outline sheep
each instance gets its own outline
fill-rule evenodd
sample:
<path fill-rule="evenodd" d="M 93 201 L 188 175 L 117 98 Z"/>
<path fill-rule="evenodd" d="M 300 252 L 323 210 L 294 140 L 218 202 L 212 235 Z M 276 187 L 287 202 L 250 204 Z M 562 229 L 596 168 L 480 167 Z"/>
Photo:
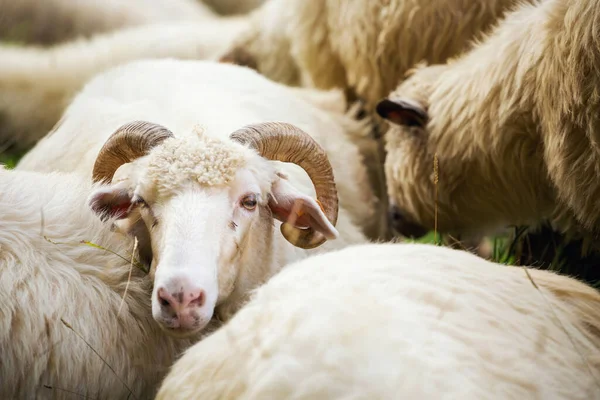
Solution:
<path fill-rule="evenodd" d="M 27 148 L 51 129 L 68 103 L 68 98 L 76 93 L 92 75 L 127 61 L 142 58 L 174 57 L 181 58 L 217 59 L 253 67 L 270 79 L 289 85 L 314 87 L 327 90 L 334 88 L 346 89 L 349 101 L 354 102 L 356 95 L 365 103 L 365 110 L 372 118 L 375 103 L 392 90 L 407 69 L 419 61 L 440 62 L 467 49 L 471 40 L 521 0 L 434 0 L 422 1 L 396 0 L 390 4 L 387 0 L 340 2 L 336 0 L 270 0 L 248 15 L 203 22 L 201 26 L 183 28 L 175 37 L 167 34 L 165 40 L 161 38 L 163 27 L 146 27 L 141 34 L 119 32 L 74 44 L 68 44 L 43 50 L 0 47 L 0 118 L 0 140 L 11 140 L 16 147 Z M 196 50 L 214 42 L 218 55 Z M 219 31 L 208 39 L 204 36 L 215 30 Z"/>
<path fill-rule="evenodd" d="M 199 338 L 177 339 L 167 334 L 152 320 L 150 302 L 152 282 L 149 276 L 131 264 L 127 253 L 133 250 L 134 241 L 127 236 L 112 231 L 110 221 L 104 224 L 87 205 L 88 195 L 93 188 L 90 181 L 78 174 L 13 171 L 0 167 L 0 355 L 0 399 L 71 399 L 78 394 L 95 398 L 125 399 L 132 390 L 131 399 L 150 398 L 155 395 L 160 380 L 177 357 Z M 96 244 L 111 251 L 98 250 Z M 81 244 L 82 240 L 90 242 L 89 246 Z M 100 357 L 115 371 L 105 365 Z"/>
<path fill-rule="evenodd" d="M 343 209 L 338 210 L 338 197 L 331 166 L 323 149 L 309 135 L 289 123 L 255 123 L 231 132 L 228 139 L 199 130 L 194 134 L 177 138 L 168 129 L 152 122 L 133 121 L 116 128 L 99 151 L 91 175 L 79 172 L 0 171 L 0 293 L 6 294 L 0 314 L 0 378 L 4 384 L 0 389 L 0 398 L 60 397 L 71 392 L 103 398 L 124 398 L 129 391 L 148 399 L 165 368 L 187 346 L 231 317 L 245 301 L 246 293 L 262 283 L 288 263 L 306 256 L 367 241 Z M 315 199 L 302 193 L 295 185 L 297 171 L 283 163 L 294 163 L 295 168 L 303 168 L 314 185 Z M 103 369 L 103 363 L 88 351 L 85 340 L 116 370 L 113 375 Z M 130 251 L 149 275 L 133 270 L 126 252 Z M 93 247 L 82 247 L 81 240 L 89 241 Z M 281 162 L 281 168 L 269 160 Z"/>
<path fill-rule="evenodd" d="M 452 0 L 429 0 L 417 2 L 406 0 L 376 0 L 345 2 L 334 0 L 271 0 L 251 14 L 252 26 L 221 59 L 244 65 L 251 59 L 258 71 L 273 80 L 287 84 L 314 87 L 323 89 L 338 88 L 348 89 L 351 100 L 355 95 L 364 102 L 367 111 L 373 111 L 377 102 L 394 88 L 407 70 L 420 61 L 439 63 L 468 49 L 472 40 L 522 0 Z"/>
<path fill-rule="evenodd" d="M 35 44 L 48 45 L 80 37 L 88 37 L 94 34 L 112 31 L 119 29 L 160 22 L 173 22 L 196 21 L 200 23 L 218 16 L 206 5 L 196 0 L 130 0 L 126 1 L 112 0 L 99 2 L 94 0 L 0 0 L 0 39 Z"/>
<path fill-rule="evenodd" d="M 0 137 L 0 146 L 12 145 L 19 150 L 29 149 L 58 122 L 62 113 L 73 97 L 93 76 L 112 67 L 138 59 L 166 57 L 184 59 L 216 59 L 233 40 L 247 25 L 247 21 L 239 16 L 227 19 L 209 20 L 201 24 L 185 22 L 135 27 L 109 33 L 47 49 L 13 47 L 0 45 Z"/>
<path fill-rule="evenodd" d="M 510 225 L 537 225 L 547 219 L 568 238 L 583 238 L 590 248 L 596 248 L 600 222 L 600 208 L 595 199 L 600 195 L 599 157 L 596 138 L 600 128 L 598 117 L 600 81 L 600 52 L 598 48 L 600 13 L 597 1 L 575 0 L 548 0 L 535 5 L 525 5 L 508 15 L 472 51 L 445 64 L 417 66 L 409 78 L 378 104 L 377 111 L 392 126 L 385 137 L 387 156 L 385 166 L 391 219 L 397 230 L 415 236 L 437 225 L 437 231 L 465 235 L 485 234 Z M 434 158 L 438 164 L 437 179 L 433 179 Z"/>
<path fill-rule="evenodd" d="M 156 400 L 241 398 L 248 399 L 387 399 L 391 398 L 530 399 L 537 398 L 584 399 L 597 398 L 600 390 L 600 293 L 577 280 L 546 271 L 501 265 L 486 261 L 467 252 L 432 245 L 387 243 L 358 245 L 316 256 L 291 264 L 254 292 L 251 299 L 234 318 L 221 328 L 187 350 L 169 371 L 158 392 Z"/>
<path fill-rule="evenodd" d="M 261 130 L 272 134 L 274 144 L 278 132 L 300 131 L 310 133 L 300 147 L 293 149 L 299 154 L 318 147 L 324 149 L 322 156 L 331 166 L 339 199 L 339 238 L 318 248 L 325 250 L 364 241 L 372 237 L 379 224 L 375 218 L 378 204 L 357 146 L 351 140 L 351 136 L 368 135 L 369 126 L 345 116 L 322 111 L 296 96 L 297 92 L 270 81 L 252 70 L 238 66 L 204 61 L 162 60 L 138 61 L 115 68 L 93 79 L 72 102 L 55 130 L 42 140 L 17 165 L 17 169 L 43 172 L 68 171 L 80 173 L 91 179 L 112 179 L 114 185 L 109 193 L 99 197 L 99 207 L 120 212 L 121 208 L 132 202 L 130 191 L 146 200 L 154 214 L 172 213 L 180 208 L 215 208 L 208 216 L 204 210 L 188 222 L 198 226 L 185 235 L 195 243 L 205 236 L 200 218 L 219 218 L 225 221 L 232 205 L 242 202 L 244 195 L 254 193 L 260 205 L 260 216 L 271 214 L 277 219 L 286 221 L 291 212 L 291 201 L 298 199 L 299 227 L 310 227 L 331 238 L 336 237 L 327 221 L 336 221 L 330 213 L 337 209 L 337 201 L 331 202 L 331 193 L 320 192 L 328 181 L 308 169 L 305 165 L 311 158 L 274 164 L 247 153 L 241 154 L 238 145 L 231 144 L 230 134 L 246 126 L 262 126 Z M 119 127 L 137 120 L 150 122 L 164 127 L 179 139 L 181 163 L 159 161 L 165 166 L 173 164 L 169 169 L 185 177 L 197 158 L 222 159 L 214 167 L 229 165 L 222 185 L 223 189 L 212 196 L 213 200 L 203 205 L 189 204 L 185 202 L 203 202 L 195 197 L 165 203 L 168 194 L 155 193 L 159 173 L 155 174 L 153 151 L 147 157 L 120 159 L 123 166 L 117 173 L 126 181 L 121 182 L 114 175 L 115 169 L 100 173 L 99 154 L 109 154 L 120 145 L 127 149 L 129 144 L 117 140 Z M 307 253 L 290 245 L 278 234 L 259 233 L 275 221 L 270 217 L 265 220 L 247 217 L 242 213 L 240 222 L 236 221 L 229 229 L 225 223 L 219 225 L 230 236 L 234 233 L 247 237 L 254 250 L 245 257 L 256 257 L 265 268 L 274 268 Z M 134 212 L 123 220 L 123 231 L 140 228 L 130 224 L 138 218 L 138 213 Z M 221 314 L 234 313 L 238 302 L 231 300 L 231 307 L 222 307 Z M 317 204 L 315 196 L 327 210 L 326 200 L 330 202 L 327 219 Z M 260 283 L 261 276 L 249 276 L 247 285 Z M 157 235 L 172 227 L 168 224 L 159 224 Z M 147 135 L 143 129 L 133 129 L 135 137 Z M 215 250 L 220 247 L 211 241 L 220 236 L 215 233 L 208 242 Z M 245 288 L 236 289 L 232 299 L 245 293 Z M 189 155 L 185 148 L 197 149 L 198 156 Z M 223 153 L 213 140 L 232 151 Z M 283 124 L 283 128 L 270 128 L 273 121 Z M 199 284 L 212 284 L 208 278 L 201 277 Z M 169 175 L 169 181 L 180 182 L 178 177 Z M 147 216 L 146 221 L 150 228 L 154 219 Z M 267 203 L 272 195 L 279 204 Z M 303 247 L 303 237 L 293 241 Z M 226 199 L 227 187 L 230 192 L 231 200 Z M 258 226 L 248 232 L 250 223 Z M 262 252 L 266 255 L 257 258 L 254 254 Z M 189 242 L 189 248 L 199 247 Z M 153 249 L 160 245 L 152 242 Z M 197 196 L 207 196 L 203 191 Z"/>
<path fill-rule="evenodd" d="M 251 69 L 238 66 L 207 61 L 173 60 L 162 59 L 135 61 L 112 69 L 92 79 L 74 99 L 55 128 L 20 160 L 17 169 L 45 172 L 56 171 L 79 171 L 91 177 L 94 161 L 101 147 L 118 126 L 134 120 L 146 120 L 166 126 L 178 135 L 193 135 L 196 127 L 203 129 L 209 134 L 223 138 L 242 126 L 261 122 L 278 121 L 292 124 L 309 133 L 325 150 L 333 167 L 340 196 L 340 206 L 350 214 L 353 223 L 362 228 L 369 238 L 377 238 L 382 224 L 376 217 L 386 216 L 376 195 L 382 189 L 377 184 L 377 169 L 367 170 L 362 158 L 374 156 L 361 153 L 357 144 L 363 141 L 369 144 L 370 127 L 367 120 L 357 121 L 343 111 L 336 112 L 333 107 L 323 110 L 323 104 L 344 97 L 340 92 L 323 93 L 305 89 L 291 88 L 272 82 Z M 306 189 L 305 195 L 314 195 L 311 182 L 301 168 L 292 173 Z M 283 169 L 295 167 L 289 165 Z"/>

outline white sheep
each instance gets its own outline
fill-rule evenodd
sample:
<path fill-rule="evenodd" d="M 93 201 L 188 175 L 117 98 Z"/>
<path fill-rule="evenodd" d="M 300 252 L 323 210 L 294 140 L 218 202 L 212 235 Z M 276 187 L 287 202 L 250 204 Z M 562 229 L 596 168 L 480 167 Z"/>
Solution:
<path fill-rule="evenodd" d="M 0 170 L 0 292 L 4 297 L 0 312 L 1 398 L 60 397 L 75 394 L 104 398 L 125 398 L 130 389 L 137 398 L 148 398 L 180 350 L 221 321 L 226 321 L 246 301 L 246 295 L 290 262 L 317 253 L 365 241 L 363 234 L 353 225 L 347 212 L 338 208 L 338 195 L 326 153 L 311 137 L 293 125 L 281 123 L 256 123 L 231 132 L 229 140 L 202 132 L 178 138 L 161 125 L 145 122 L 132 122 L 118 128 L 103 145 L 95 161 L 92 175 L 95 185 L 86 173 L 49 173 Z M 314 184 L 315 199 L 295 188 L 297 170 L 269 160 L 292 163 L 304 169 Z M 128 253 L 135 255 L 137 264 L 149 269 L 149 277 L 134 269 L 129 285 L 127 275 L 131 269 Z M 183 338 L 178 342 L 161 335 L 159 327 L 171 336 Z M 116 370 L 105 367 L 100 356 Z M 96 358 L 85 341 L 100 355 Z"/>
<path fill-rule="evenodd" d="M 596 94 L 600 89 L 600 52 L 598 48 L 598 27 L 600 23 L 600 9 L 597 1 L 577 0 L 548 0 L 535 5 L 525 5 L 509 15 L 482 41 L 470 52 L 446 64 L 417 67 L 411 76 L 378 105 L 378 112 L 392 124 L 386 136 L 386 174 L 388 191 L 399 230 L 422 231 L 418 226 L 433 228 L 436 224 L 439 231 L 453 234 L 488 233 L 509 225 L 535 225 L 549 218 L 555 228 L 575 237 L 581 236 L 597 248 L 600 225 L 600 206 L 596 200 L 600 195 L 600 155 L 598 148 L 600 98 Z M 436 155 L 438 164 L 438 182 L 432 179 Z"/>
<path fill-rule="evenodd" d="M 57 122 L 74 95 L 94 76 L 115 66 L 137 59 L 170 57 L 182 59 L 216 59 L 247 26 L 248 21 L 241 17 L 207 20 L 202 23 L 188 22 L 142 26 L 125 29 L 67 43 L 46 49 L 0 45 L 0 131 L 0 146 L 7 142 L 23 149 L 29 148 L 52 128 Z"/>
<path fill-rule="evenodd" d="M 0 39 L 28 43 L 51 44 L 80 37 L 88 37 L 94 34 L 130 27 L 154 23 L 195 21 L 199 23 L 218 17 L 208 6 L 196 0 L 106 0 L 102 1 L 90 0 L 0 0 Z"/>
<path fill-rule="evenodd" d="M 156 393 L 157 383 L 181 352 L 198 338 L 176 339 L 166 334 L 152 318 L 150 302 L 153 281 L 136 266 L 131 267 L 129 254 L 133 251 L 133 239 L 112 231 L 110 222 L 102 223 L 86 203 L 91 189 L 91 181 L 77 174 L 19 172 L 0 169 L 0 316 L 0 399 L 71 399 L 77 395 L 97 398 L 124 399 L 132 392 L 130 399 L 150 398 Z M 95 244 L 111 251 L 99 249 Z"/>
<path fill-rule="evenodd" d="M 238 264 L 258 263 L 271 273 L 290 261 L 310 253 L 293 247 L 278 232 L 270 233 L 274 218 L 284 221 L 297 215 L 299 226 L 313 228 L 296 240 L 284 233 L 285 238 L 301 247 L 314 247 L 322 242 L 319 238 L 303 243 L 310 231 L 317 231 L 329 238 L 336 236 L 328 222 L 335 223 L 338 207 L 332 189 L 339 193 L 339 238 L 316 249 L 322 251 L 364 241 L 374 221 L 376 202 L 359 149 L 351 140 L 351 135 L 367 135 L 369 127 L 342 114 L 322 111 L 297 96 L 297 91 L 275 83 L 244 67 L 210 62 L 174 60 L 148 60 L 131 63 L 111 70 L 91 81 L 70 105 L 58 126 L 21 160 L 16 169 L 42 171 L 75 171 L 94 179 L 113 179 L 114 184 L 108 192 L 98 197 L 98 208 L 120 212 L 131 204 L 135 206 L 125 220 L 132 225 L 121 228 L 143 230 L 143 224 L 133 224 L 148 205 L 154 215 L 169 215 L 172 221 L 153 226 L 154 218 L 147 215 L 145 221 L 160 239 L 171 229 L 184 230 L 174 236 L 178 241 L 168 241 L 168 254 L 181 247 L 213 257 L 217 253 L 228 254 L 248 240 L 250 249 Z M 98 169 L 115 161 L 110 154 L 134 146 L 148 134 L 141 128 L 132 128 L 133 141 L 129 142 L 113 132 L 136 119 L 166 126 L 179 139 L 167 142 L 182 149 L 173 152 L 181 162 L 170 161 L 158 151 L 137 150 L 127 157 L 120 154 L 118 164 L 103 171 Z M 187 260 L 178 273 L 173 269 L 184 261 L 165 257 L 161 259 L 173 268 L 161 267 L 165 275 L 156 279 L 168 287 L 173 279 L 168 274 L 180 274 L 186 282 L 186 292 L 197 292 L 188 287 L 203 285 L 207 296 L 205 309 L 209 312 L 217 299 L 213 272 L 216 261 L 205 260 L 201 269 L 189 267 Z M 259 131 L 272 136 L 269 140 L 276 144 L 277 135 L 294 132 L 298 141 L 279 146 L 277 153 L 264 152 L 264 158 L 285 162 L 270 163 L 230 141 L 231 133 L 249 125 L 262 127 Z M 230 303 L 220 314 L 231 314 L 238 305 L 237 298 L 246 294 L 246 287 L 233 286 L 225 278 L 221 292 L 229 295 Z M 175 197 L 161 187 L 186 185 L 189 178 L 208 188 L 192 196 L 186 191 Z M 252 193 L 260 206 L 250 213 L 236 211 Z M 265 275 L 251 273 L 247 278 L 243 273 L 240 277 L 250 287 L 260 284 Z M 331 164 L 332 170 L 310 170 L 314 162 Z M 203 167 L 220 178 L 213 180 L 198 177 Z M 195 211 L 178 225 L 176 216 L 186 209 Z M 159 180 L 170 163 L 168 181 Z M 283 122 L 280 128 L 269 125 L 271 121 Z M 151 242 L 154 252 L 164 244 Z M 314 198 L 320 200 L 325 211 L 321 211 Z M 215 232 L 205 231 L 215 223 Z M 317 152 L 317 143 L 325 150 Z M 219 242 L 224 234 L 228 241 Z M 311 135 L 300 134 L 299 128 Z"/>
<path fill-rule="evenodd" d="M 389 399 L 393 398 L 436 399 L 591 399 L 600 396 L 600 293 L 576 280 L 546 271 L 494 264 L 466 252 L 432 245 L 406 244 L 370 244 L 355 246 L 306 259 L 288 266 L 255 292 L 252 298 L 236 316 L 220 329 L 189 349 L 174 365 L 159 389 L 156 400 L 199 399 Z"/>
<path fill-rule="evenodd" d="M 59 124 L 18 162 L 17 169 L 41 171 L 80 171 L 90 176 L 98 152 L 112 133 L 121 125 L 134 120 L 146 120 L 163 125 L 178 135 L 193 135 L 195 128 L 200 127 L 210 135 L 226 139 L 231 132 L 246 125 L 262 122 L 278 121 L 292 124 L 309 133 L 325 150 L 333 167 L 342 209 L 347 210 L 353 223 L 365 230 L 369 237 L 377 237 L 380 223 L 373 217 L 383 214 L 374 192 L 376 170 L 367 177 L 367 168 L 362 164 L 363 157 L 356 143 L 369 135 L 368 121 L 358 122 L 342 110 L 336 111 L 331 107 L 325 110 L 323 104 L 344 97 L 340 92 L 322 93 L 311 90 L 294 89 L 272 82 L 249 68 L 206 61 L 162 60 L 137 61 L 112 69 L 90 81 L 66 110 Z M 284 165 L 283 170 L 306 195 L 313 196 L 314 190 L 307 174 L 291 165 Z"/>

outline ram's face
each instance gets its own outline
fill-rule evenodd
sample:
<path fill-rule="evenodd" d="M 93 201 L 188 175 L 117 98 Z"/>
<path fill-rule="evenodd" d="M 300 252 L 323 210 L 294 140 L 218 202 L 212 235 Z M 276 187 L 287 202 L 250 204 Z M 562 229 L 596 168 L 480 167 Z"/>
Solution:
<path fill-rule="evenodd" d="M 333 228 L 315 200 L 301 194 L 274 168 L 274 164 L 239 144 L 205 138 L 168 139 L 145 156 L 120 166 L 113 175 L 112 183 L 95 191 L 90 198 L 91 208 L 102 216 L 115 219 L 116 228 L 138 238 L 138 253 L 143 262 L 149 265 L 154 281 L 152 297 L 152 315 L 161 327 L 176 336 L 189 336 L 205 328 L 212 318 L 216 308 L 228 300 L 243 274 L 250 273 L 260 280 L 268 274 L 273 234 L 273 218 L 289 222 L 299 228 L 313 227 L 331 236 Z M 259 265 L 259 270 L 244 271 L 249 260 Z"/>

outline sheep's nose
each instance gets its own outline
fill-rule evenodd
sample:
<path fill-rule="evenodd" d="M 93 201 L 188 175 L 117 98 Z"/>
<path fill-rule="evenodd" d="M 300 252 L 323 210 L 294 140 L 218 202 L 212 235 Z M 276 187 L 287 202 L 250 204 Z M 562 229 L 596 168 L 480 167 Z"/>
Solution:
<path fill-rule="evenodd" d="M 187 308 L 194 307 L 202 307 L 205 301 L 205 294 L 203 290 L 199 289 L 186 291 L 182 289 L 181 291 L 174 293 L 168 293 L 168 291 L 163 288 L 159 288 L 157 292 L 160 304 L 164 307 L 170 307 L 177 311 L 181 311 Z"/>
<path fill-rule="evenodd" d="M 170 318 L 172 328 L 195 329 L 199 321 L 198 313 L 200 312 L 206 301 L 206 293 L 201 289 L 191 289 L 181 288 L 177 291 L 171 292 L 164 288 L 159 288 L 157 291 L 158 302 L 160 306 L 162 315 Z"/>
<path fill-rule="evenodd" d="M 389 208 L 388 213 L 388 222 L 393 231 L 397 232 L 403 236 L 411 238 L 419 238 L 427 234 L 428 230 L 422 226 L 418 224 L 411 221 L 399 207 L 394 205 Z"/>

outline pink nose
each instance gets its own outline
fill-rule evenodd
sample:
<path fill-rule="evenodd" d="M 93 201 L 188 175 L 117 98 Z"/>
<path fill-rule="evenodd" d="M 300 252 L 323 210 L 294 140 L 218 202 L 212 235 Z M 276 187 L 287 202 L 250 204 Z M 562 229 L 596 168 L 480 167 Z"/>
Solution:
<path fill-rule="evenodd" d="M 189 308 L 199 308 L 203 306 L 206 297 L 204 291 L 200 289 L 187 291 L 182 288 L 180 291 L 173 293 L 168 293 L 168 291 L 163 288 L 159 288 L 157 292 L 159 301 L 162 307 L 166 308 L 171 307 L 178 315 L 182 311 Z"/>

